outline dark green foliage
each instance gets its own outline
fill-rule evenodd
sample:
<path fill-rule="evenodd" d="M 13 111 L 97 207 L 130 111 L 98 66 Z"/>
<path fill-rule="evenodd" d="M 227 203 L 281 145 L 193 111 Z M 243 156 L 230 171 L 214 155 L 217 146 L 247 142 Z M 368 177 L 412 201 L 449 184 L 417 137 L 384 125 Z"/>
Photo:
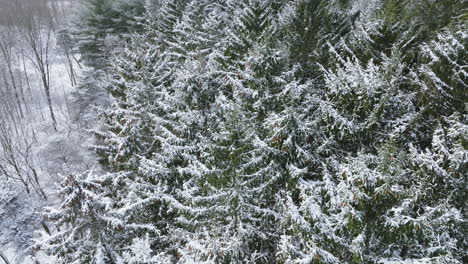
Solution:
<path fill-rule="evenodd" d="M 108 65 L 107 59 L 117 47 L 123 45 L 117 42 L 125 41 L 128 35 L 136 32 L 140 32 L 143 28 L 142 22 L 144 13 L 143 1 L 139 0 L 121 1 L 123 0 L 85 0 L 83 9 L 77 22 L 77 31 L 79 50 L 82 55 L 82 59 L 87 65 L 97 68 L 102 68 Z"/>

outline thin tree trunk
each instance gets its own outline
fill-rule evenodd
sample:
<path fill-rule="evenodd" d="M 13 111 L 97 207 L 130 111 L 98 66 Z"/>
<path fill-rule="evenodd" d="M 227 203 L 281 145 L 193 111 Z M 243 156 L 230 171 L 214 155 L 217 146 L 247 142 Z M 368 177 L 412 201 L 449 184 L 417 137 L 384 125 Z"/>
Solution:
<path fill-rule="evenodd" d="M 21 73 L 21 70 L 18 70 L 19 74 L 18 75 L 18 83 L 22 101 L 23 102 L 27 117 L 28 116 L 30 116 L 30 108 L 28 103 L 26 100 L 25 92 L 24 90 L 23 77 Z M 18 56 L 17 54 L 17 59 L 19 68 L 21 67 L 20 58 L 19 54 Z"/>
<path fill-rule="evenodd" d="M 32 92 L 31 85 L 29 79 L 25 62 L 24 50 L 21 51 L 22 55 L 23 69 L 26 80 L 28 90 L 29 94 L 30 100 L 33 104 L 36 104 L 36 100 L 34 100 L 34 97 Z M 42 109 L 40 106 L 40 100 L 38 100 L 37 103 L 40 108 L 40 111 L 41 117 L 43 121 L 45 120 Z"/>
<path fill-rule="evenodd" d="M 18 89 L 16 83 L 11 67 L 11 62 L 6 63 L 8 64 L 7 66 L 11 81 L 15 97 L 15 98 L 17 102 L 19 112 L 22 119 L 24 118 L 24 115 L 20 98 L 18 93 Z M 24 98 L 23 96 L 23 100 L 24 102 Z"/>
<path fill-rule="evenodd" d="M 45 73 L 41 73 L 41 75 L 45 92 L 49 110 L 52 122 L 53 127 L 56 132 L 57 130 L 57 124 L 54 112 L 53 110 L 51 97 L 50 92 L 50 88 L 47 82 L 47 81 Z"/>
<path fill-rule="evenodd" d="M 2 71 L 4 82 L 4 84 L 9 98 L 12 94 L 16 97 L 15 98 L 19 99 L 19 97 L 17 95 L 16 91 L 12 90 L 8 82 L 8 79 L 4 70 Z M 23 117 L 22 110 L 17 107 L 12 107 L 14 109 L 10 109 L 14 112 L 17 112 L 21 117 L 22 119 Z M 10 100 L 10 98 L 6 99 L 9 100 Z M 9 102 L 7 101 L 6 101 L 7 103 Z M 11 107 L 11 105 L 9 106 Z"/>
<path fill-rule="evenodd" d="M 6 264 L 10 264 L 10 263 L 4 254 L 0 251 L 0 257 L 5 263 Z"/>

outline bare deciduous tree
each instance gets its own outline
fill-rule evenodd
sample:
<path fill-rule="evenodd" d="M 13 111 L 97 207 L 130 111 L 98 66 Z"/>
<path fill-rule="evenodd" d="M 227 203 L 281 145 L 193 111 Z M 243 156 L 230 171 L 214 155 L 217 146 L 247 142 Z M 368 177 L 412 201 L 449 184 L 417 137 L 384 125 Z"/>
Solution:
<path fill-rule="evenodd" d="M 14 67 L 13 57 L 14 51 L 13 49 L 15 40 L 15 36 L 14 32 L 12 32 L 11 28 L 6 27 L 2 27 L 0 30 L 0 54 L 3 58 L 8 74 L 10 78 L 10 82 L 12 90 L 12 92 L 15 96 L 15 98 L 21 118 L 24 118 L 23 106 L 22 106 L 25 102 L 24 98 L 24 94 L 21 86 L 18 85 L 16 78 L 13 73 L 14 71 L 13 67 Z M 22 102 L 21 103 L 20 94 L 22 98 Z M 9 82 L 5 79 L 5 83 Z"/>
<path fill-rule="evenodd" d="M 19 182 L 24 186 L 26 190 L 29 194 L 32 190 L 45 199 L 48 199 L 43 189 L 40 184 L 38 171 L 36 167 L 32 149 L 35 142 L 35 137 L 33 132 L 19 122 L 8 122 L 8 120 L 15 117 L 5 118 L 6 113 L 3 112 L 3 122 L 0 123 L 0 174 L 9 179 Z"/>
<path fill-rule="evenodd" d="M 12 25 L 16 28 L 22 39 L 31 52 L 31 56 L 26 56 L 34 65 L 40 75 L 41 80 L 45 94 L 49 110 L 50 116 L 54 130 L 57 130 L 57 122 L 54 111 L 52 102 L 50 80 L 50 67 L 51 59 L 50 55 L 53 42 L 53 36 L 55 28 L 54 18 L 49 7 L 46 0 L 15 0 L 9 13 L 9 20 L 3 23 Z"/>

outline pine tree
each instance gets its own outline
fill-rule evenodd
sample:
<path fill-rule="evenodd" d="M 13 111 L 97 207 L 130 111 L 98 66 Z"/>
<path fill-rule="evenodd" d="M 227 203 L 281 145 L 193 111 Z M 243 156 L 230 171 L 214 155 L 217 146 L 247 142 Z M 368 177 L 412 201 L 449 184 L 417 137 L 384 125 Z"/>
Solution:
<path fill-rule="evenodd" d="M 391 234 L 385 232 L 391 224 L 388 217 L 411 203 L 404 203 L 406 197 L 427 191 L 416 191 L 410 186 L 421 184 L 425 185 L 428 179 L 419 179 L 406 161 L 411 155 L 403 143 L 416 142 L 407 132 L 416 122 L 422 124 L 421 116 L 428 116 L 428 112 L 418 110 L 420 104 L 414 95 L 407 73 L 412 69 L 404 63 L 409 59 L 397 41 L 385 43 L 393 46 L 387 50 L 374 46 L 373 36 L 357 33 L 357 39 L 350 38 L 327 44 L 335 58 L 323 65 L 325 93 L 315 92 L 311 102 L 307 103 L 309 109 L 315 109 L 310 105 L 317 105 L 315 112 L 310 118 L 312 124 L 320 121 L 321 127 L 309 131 L 317 138 L 324 138 L 331 150 L 322 161 L 322 170 L 319 180 L 309 180 L 299 184 L 301 191 L 299 206 L 291 198 L 285 201 L 285 225 L 293 224 L 288 235 L 282 236 L 281 258 L 286 262 L 340 263 L 344 262 L 359 263 L 375 263 L 391 259 L 397 263 L 405 258 L 427 262 L 437 260 L 451 262 L 461 261 L 461 255 L 444 248 L 437 253 L 425 251 L 438 231 L 427 231 L 414 236 L 414 229 L 408 229 L 410 221 L 395 228 Z M 460 211 L 454 206 L 439 199 L 435 204 L 447 204 L 434 210 L 435 216 L 426 216 L 428 225 L 437 225 L 437 215 L 447 215 L 456 223 L 460 218 Z M 442 235 L 454 244 L 460 231 L 450 231 Z M 377 61 L 372 59 L 379 50 L 385 51 Z M 426 137 L 431 134 L 422 129 L 415 129 Z M 412 49 L 418 49 L 422 46 L 414 45 Z M 371 21 L 363 26 L 372 26 Z M 424 74 L 432 74 L 425 69 Z"/>
<path fill-rule="evenodd" d="M 280 178 L 278 165 L 269 160 L 268 155 L 272 150 L 263 142 L 256 138 L 252 128 L 243 120 L 243 116 L 238 111 L 226 116 L 226 120 L 219 128 L 221 132 L 214 135 L 215 139 L 204 152 L 207 161 L 203 164 L 198 165 L 201 175 L 187 183 L 187 189 L 183 195 L 191 206 L 187 209 L 183 208 L 187 215 L 182 221 L 190 225 L 192 233 L 186 246 L 181 253 L 183 257 L 181 261 L 205 261 L 219 263 L 244 263 L 248 262 L 267 263 L 274 259 L 275 235 L 275 223 L 278 215 L 275 211 L 275 189 Z"/>
<path fill-rule="evenodd" d="M 151 248 L 158 252 L 164 249 L 170 251 L 178 238 L 169 233 L 173 226 L 174 209 L 172 205 L 176 191 L 181 188 L 182 183 L 194 173 L 188 170 L 189 161 L 196 160 L 196 140 L 201 127 L 207 120 L 194 118 L 206 110 L 211 91 L 205 87 L 210 68 L 206 73 L 201 64 L 216 64 L 216 60 L 201 61 L 208 50 L 202 43 L 210 44 L 210 39 L 204 39 L 203 21 L 194 21 L 200 14 L 190 16 L 190 12 L 201 12 L 208 4 L 194 1 L 183 5 L 172 5 L 162 6 L 165 10 L 170 9 L 175 13 L 186 13 L 177 19 L 170 29 L 162 31 L 157 27 L 151 27 L 161 21 L 149 21 L 145 34 L 134 39 L 135 46 L 128 49 L 114 67 L 115 77 L 108 89 L 115 100 L 113 108 L 103 112 L 102 116 L 106 123 L 107 131 L 95 131 L 102 143 L 94 147 L 101 157 L 101 163 L 109 170 L 113 171 L 121 182 L 118 196 L 113 198 L 114 206 L 108 210 L 108 214 L 121 221 L 126 228 L 133 229 L 127 236 L 138 241 L 150 241 Z M 158 234 L 152 233 L 145 239 L 151 229 L 158 230 Z"/>
<path fill-rule="evenodd" d="M 282 168 L 273 158 L 280 152 L 269 145 L 282 139 L 268 138 L 263 124 L 269 112 L 280 110 L 281 104 L 278 99 L 281 88 L 279 53 L 273 47 L 264 52 L 257 42 L 271 45 L 268 33 L 273 33 L 271 25 L 275 14 L 280 6 L 254 1 L 250 3 L 241 3 L 240 19 L 233 24 L 225 50 L 225 56 L 221 56 L 220 76 L 228 80 L 227 84 L 220 82 L 220 93 L 214 103 L 217 107 L 211 109 L 215 126 L 207 126 L 214 131 L 205 133 L 200 143 L 202 152 L 191 171 L 198 171 L 201 175 L 194 175 L 186 185 L 188 189 L 181 194 L 182 230 L 188 236 L 186 245 L 180 253 L 184 261 L 227 262 L 243 263 L 247 261 L 268 262 L 274 259 L 275 246 L 273 241 L 263 242 L 268 236 L 271 241 L 277 238 L 279 232 L 271 221 L 265 220 L 265 226 L 256 233 L 252 233 L 259 224 L 258 219 L 261 214 L 275 215 L 276 198 L 271 190 L 280 189 L 285 180 L 281 174 Z M 252 130 L 245 135 L 235 130 L 247 125 L 252 124 Z M 226 222 L 230 228 L 229 234 L 222 234 L 223 226 Z M 240 239 L 247 229 L 253 234 L 248 238 Z M 259 198 L 253 199 L 252 189 L 261 193 Z M 271 185 L 267 191 L 257 185 Z M 239 161 L 233 158 L 237 155 L 243 157 Z M 269 195 L 269 202 L 261 202 Z M 232 145 L 232 149 L 227 149 L 228 145 Z M 244 137 L 250 138 L 245 143 Z M 270 172 L 267 176 L 263 172 Z M 257 150 L 251 146 L 256 145 Z M 279 177 L 277 181 L 275 175 Z"/>
<path fill-rule="evenodd" d="M 56 258 L 57 263 L 110 263 L 115 262 L 116 253 L 114 246 L 117 240 L 115 240 L 117 232 L 116 227 L 109 229 L 103 214 L 105 201 L 99 190 L 99 184 L 94 177 L 93 172 L 79 174 L 73 174 L 65 177 L 61 183 L 58 193 L 61 198 L 61 205 L 57 208 L 46 208 L 44 214 L 45 220 L 52 221 L 57 232 L 51 233 L 49 228 L 42 232 L 42 239 L 34 246 L 38 249 L 42 250 L 47 254 Z M 104 234 L 108 232 L 114 234 L 110 236 Z"/>
<path fill-rule="evenodd" d="M 78 44 L 82 59 L 86 64 L 97 69 L 101 69 L 107 65 L 107 60 L 118 47 L 117 41 L 123 40 L 132 32 L 137 32 L 142 30 L 141 23 L 143 19 L 143 4 L 141 0 L 121 1 L 123 0 L 85 0 L 81 13 L 77 19 L 76 34 L 78 38 Z"/>

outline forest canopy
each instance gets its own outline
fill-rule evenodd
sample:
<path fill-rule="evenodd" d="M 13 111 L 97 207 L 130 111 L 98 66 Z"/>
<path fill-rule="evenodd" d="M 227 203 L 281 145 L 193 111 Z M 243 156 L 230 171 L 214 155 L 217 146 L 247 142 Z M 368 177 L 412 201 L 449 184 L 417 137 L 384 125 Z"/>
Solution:
<path fill-rule="evenodd" d="M 80 62 L 87 67 L 76 86 L 75 106 L 92 116 L 94 124 L 85 131 L 95 140 L 88 147 L 95 155 L 99 169 L 78 170 L 61 175 L 56 206 L 44 208 L 43 217 L 48 230 L 43 231 L 32 247 L 33 251 L 42 251 L 57 263 L 304 263 L 319 264 L 360 263 L 468 263 L 467 219 L 468 179 L 467 6 L 463 0 L 169 0 L 84 0 L 69 29 L 62 31 L 72 53 L 80 54 Z M 86 112 L 100 95 L 107 100 L 96 112 Z"/>

